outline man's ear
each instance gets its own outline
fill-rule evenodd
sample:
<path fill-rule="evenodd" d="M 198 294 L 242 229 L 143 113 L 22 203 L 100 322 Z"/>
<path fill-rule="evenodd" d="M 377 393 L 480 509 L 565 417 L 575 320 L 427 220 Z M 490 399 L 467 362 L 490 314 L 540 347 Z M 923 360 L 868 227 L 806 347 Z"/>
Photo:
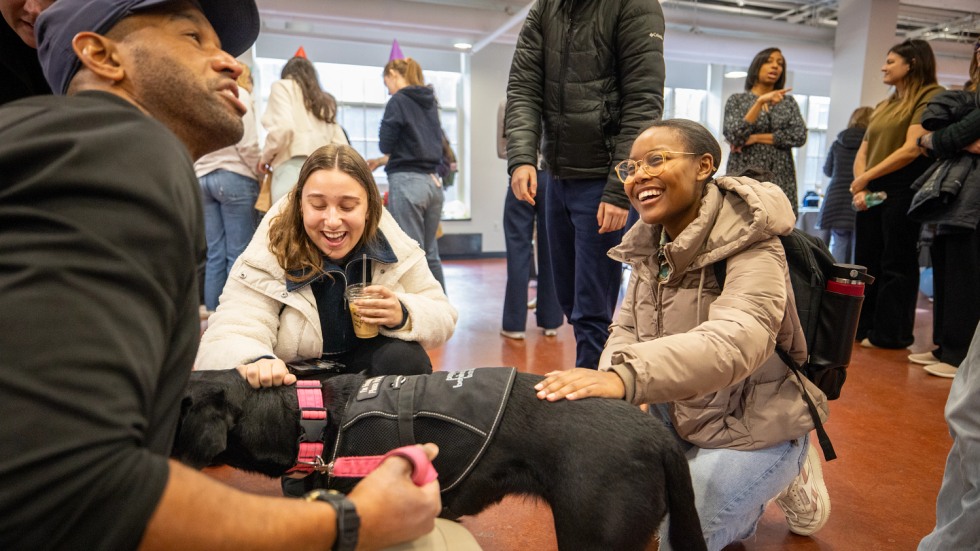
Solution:
<path fill-rule="evenodd" d="M 94 73 L 97 77 L 116 83 L 120 82 L 125 76 L 125 72 L 119 60 L 119 55 L 115 41 L 102 35 L 88 31 L 79 33 L 72 39 L 72 46 L 75 54 L 81 62 L 83 67 Z"/>

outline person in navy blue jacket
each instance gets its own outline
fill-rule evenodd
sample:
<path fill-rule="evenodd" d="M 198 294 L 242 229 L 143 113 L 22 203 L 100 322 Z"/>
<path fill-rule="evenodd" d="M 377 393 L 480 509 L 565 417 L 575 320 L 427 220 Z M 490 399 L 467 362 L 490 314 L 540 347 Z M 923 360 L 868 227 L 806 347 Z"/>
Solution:
<path fill-rule="evenodd" d="M 386 106 L 380 128 L 380 151 L 386 155 L 380 158 L 369 160 L 369 166 L 373 171 L 377 166 L 385 165 L 389 186 L 388 209 L 403 230 L 420 244 L 425 251 L 430 270 L 445 290 L 445 281 L 438 251 L 437 236 L 444 200 L 443 189 L 435 171 L 443 156 L 442 138 L 443 134 L 438 115 L 438 105 L 432 88 L 425 85 L 420 65 L 412 58 L 390 60 L 384 70 L 384 81 L 392 97 Z"/>

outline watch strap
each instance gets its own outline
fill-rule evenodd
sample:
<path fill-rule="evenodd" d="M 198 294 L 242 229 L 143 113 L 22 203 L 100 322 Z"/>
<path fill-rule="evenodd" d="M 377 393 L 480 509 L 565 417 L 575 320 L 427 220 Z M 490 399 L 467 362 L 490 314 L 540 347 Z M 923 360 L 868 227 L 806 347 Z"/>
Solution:
<path fill-rule="evenodd" d="M 331 551 L 355 551 L 359 537 L 360 519 L 355 506 L 344 494 L 331 490 L 318 489 L 308 493 L 303 497 L 308 501 L 323 501 L 331 505 L 335 511 L 336 524 L 335 541 Z"/>

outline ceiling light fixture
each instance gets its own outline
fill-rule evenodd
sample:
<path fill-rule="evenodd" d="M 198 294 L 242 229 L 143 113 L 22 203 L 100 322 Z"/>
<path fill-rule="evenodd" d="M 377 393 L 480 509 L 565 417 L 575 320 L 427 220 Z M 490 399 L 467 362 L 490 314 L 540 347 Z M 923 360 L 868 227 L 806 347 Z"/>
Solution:
<path fill-rule="evenodd" d="M 472 49 L 472 44 L 464 42 L 459 42 L 454 44 L 454 48 L 465 51 L 468 50 Z"/>
<path fill-rule="evenodd" d="M 729 72 L 724 73 L 724 77 L 732 79 L 739 78 L 743 78 L 747 76 L 747 72 L 740 70 L 727 71 Z"/>

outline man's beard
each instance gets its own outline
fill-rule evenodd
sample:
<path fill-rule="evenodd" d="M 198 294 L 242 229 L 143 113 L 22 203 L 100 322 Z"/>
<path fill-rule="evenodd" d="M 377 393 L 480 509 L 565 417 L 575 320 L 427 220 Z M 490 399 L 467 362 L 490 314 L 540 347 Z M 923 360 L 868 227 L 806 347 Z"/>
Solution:
<path fill-rule="evenodd" d="M 179 137 L 195 157 L 238 143 L 243 136 L 244 126 L 241 118 L 221 96 L 218 91 L 223 79 L 217 75 L 205 82 L 195 78 L 185 66 L 175 59 L 151 53 L 145 47 L 135 50 L 138 70 L 130 73 L 136 85 L 139 95 L 136 99 L 153 117 L 165 125 Z"/>

